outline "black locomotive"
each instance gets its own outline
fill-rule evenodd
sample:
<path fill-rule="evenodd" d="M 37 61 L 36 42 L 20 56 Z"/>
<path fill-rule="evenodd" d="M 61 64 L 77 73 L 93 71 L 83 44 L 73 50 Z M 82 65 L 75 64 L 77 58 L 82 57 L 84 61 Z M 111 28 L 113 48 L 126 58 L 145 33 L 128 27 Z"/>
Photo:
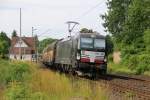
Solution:
<path fill-rule="evenodd" d="M 88 73 L 93 74 L 98 73 L 102 74 L 106 74 L 107 70 L 107 65 L 106 48 L 105 50 L 106 44 L 105 37 L 96 33 L 80 33 L 79 35 L 71 37 L 68 37 L 64 39 L 58 40 L 47 46 L 43 51 L 43 63 L 52 67 L 54 67 L 58 69 L 59 70 L 67 72 L 75 72 L 79 71 L 83 73 Z"/>

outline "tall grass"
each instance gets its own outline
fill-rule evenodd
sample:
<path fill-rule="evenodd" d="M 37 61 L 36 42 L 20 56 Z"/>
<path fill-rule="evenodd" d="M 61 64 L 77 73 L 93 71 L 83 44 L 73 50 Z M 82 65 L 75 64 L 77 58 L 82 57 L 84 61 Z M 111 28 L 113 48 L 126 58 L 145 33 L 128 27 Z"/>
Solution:
<path fill-rule="evenodd" d="M 108 65 L 108 72 L 111 73 L 124 74 L 136 74 L 136 72 L 121 64 L 114 64 L 113 62 L 109 62 Z"/>
<path fill-rule="evenodd" d="M 112 62 L 109 62 L 108 65 L 108 71 L 109 73 L 122 74 L 129 74 L 138 75 L 139 74 L 139 71 L 138 73 L 139 69 L 138 71 L 134 69 L 129 68 L 129 67 L 124 64 L 120 63 L 122 64 L 116 64 Z M 150 71 L 148 70 L 143 73 L 140 73 L 140 76 L 141 75 L 145 75 L 150 76 Z M 142 70 L 142 69 L 141 68 L 141 70 Z"/>
<path fill-rule="evenodd" d="M 30 66 L 25 62 L 9 61 L 4 60 L 0 60 L 0 100 L 3 99 L 4 99 L 5 95 L 4 97 L 4 95 L 8 93 L 10 92 L 8 91 L 7 90 L 8 90 L 13 86 L 12 83 L 14 83 L 14 82 L 22 84 L 23 83 L 27 80 L 29 80 L 29 77 L 28 77 L 31 71 L 30 70 Z M 10 99 L 8 100 L 12 100 L 14 99 Z M 13 88 L 16 89 L 18 88 Z M 11 92 L 14 93 L 16 92 Z M 7 91 L 7 93 L 5 92 Z M 7 95 L 6 97 L 8 97 Z M 5 98 L 7 100 L 9 99 L 7 99 Z"/>
<path fill-rule="evenodd" d="M 26 75 L 30 73 L 30 69 L 28 64 L 24 62 L 15 62 L 15 61 L 13 62 L 2 60 L 0 62 L 0 84 L 2 85 L 6 85 L 10 82 L 15 81 L 24 81 L 25 79 L 26 77 L 27 79 Z"/>
<path fill-rule="evenodd" d="M 37 92 L 43 93 L 47 95 L 48 100 L 70 100 L 74 98 L 82 98 L 84 100 L 106 100 L 106 95 L 104 95 L 104 91 L 106 91 L 103 89 L 97 84 L 90 83 L 86 81 L 82 80 L 77 80 L 73 78 L 66 77 L 63 73 L 63 75 L 57 74 L 59 73 L 52 72 L 48 70 L 46 70 L 40 69 L 42 70 L 38 70 L 33 77 L 31 86 L 33 91 L 34 92 L 39 91 Z"/>
<path fill-rule="evenodd" d="M 41 66 L 30 62 L 16 62 L 4 61 L 0 61 L 0 87 L 3 86 L 4 90 L 0 92 L 0 100 L 48 100 L 104 100 L 108 99 L 106 93 L 105 95 L 106 89 L 100 87 L 98 83 L 94 82 L 90 82 L 85 80 L 80 80 L 73 77 L 68 77 L 67 78 L 65 74 L 60 74 L 56 72 L 53 72 L 47 69 L 43 69 L 38 66 Z"/>

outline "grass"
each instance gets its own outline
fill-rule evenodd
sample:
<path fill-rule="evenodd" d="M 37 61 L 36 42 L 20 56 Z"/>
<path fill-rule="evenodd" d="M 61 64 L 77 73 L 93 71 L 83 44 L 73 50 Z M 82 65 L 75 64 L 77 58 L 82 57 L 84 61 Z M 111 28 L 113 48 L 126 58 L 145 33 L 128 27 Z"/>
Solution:
<path fill-rule="evenodd" d="M 60 73 L 49 71 L 51 70 L 43 69 L 39 68 L 40 65 L 29 62 L 6 61 L 2 60 L 1 59 L 0 64 L 0 100 L 74 100 L 78 99 L 85 100 L 106 100 L 108 99 L 106 94 L 107 90 L 99 86 L 99 84 L 95 82 L 96 83 L 92 83 L 85 81 L 87 80 L 78 80 L 72 77 L 66 77 L 65 74 L 58 74 Z"/>
<path fill-rule="evenodd" d="M 36 94 L 36 92 L 45 94 L 44 97 L 48 99 L 46 100 L 70 100 L 74 98 L 82 98 L 84 100 L 106 100 L 107 98 L 107 96 L 105 94 L 105 89 L 103 89 L 97 84 L 95 83 L 92 87 L 91 84 L 89 82 L 82 80 L 78 80 L 71 78 L 67 77 L 63 74 L 56 73 L 49 70 L 39 69 L 41 70 L 37 70 L 33 77 L 31 87 L 33 91 L 32 92 Z"/>
<path fill-rule="evenodd" d="M 113 62 L 109 62 L 108 65 L 108 71 L 109 73 L 120 74 L 136 74 L 136 72 L 123 65 L 119 64 L 114 64 Z"/>
<path fill-rule="evenodd" d="M 136 75 L 137 73 L 137 71 L 136 70 L 132 70 L 126 66 L 122 64 L 114 64 L 113 62 L 109 62 L 108 65 L 108 73 L 119 74 L 127 74 Z M 142 73 L 142 75 L 150 76 L 150 71 L 144 71 L 146 72 Z"/>
<path fill-rule="evenodd" d="M 150 71 L 146 71 L 145 70 L 144 75 L 150 76 Z"/>

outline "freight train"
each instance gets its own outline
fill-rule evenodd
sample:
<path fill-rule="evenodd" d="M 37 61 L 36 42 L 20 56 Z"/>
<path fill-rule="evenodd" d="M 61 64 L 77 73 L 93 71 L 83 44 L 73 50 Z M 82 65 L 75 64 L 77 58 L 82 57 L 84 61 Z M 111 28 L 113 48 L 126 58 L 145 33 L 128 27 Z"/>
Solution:
<path fill-rule="evenodd" d="M 43 56 L 42 54 L 43 62 L 43 63 L 51 67 L 51 68 L 55 68 L 61 71 L 66 72 L 76 73 L 75 72 L 89 73 L 93 75 L 97 74 L 106 74 L 107 70 L 107 62 L 106 49 L 106 44 L 105 37 L 97 33 L 81 33 L 75 36 L 69 37 L 62 39 L 56 41 L 46 47 L 43 51 Z"/>

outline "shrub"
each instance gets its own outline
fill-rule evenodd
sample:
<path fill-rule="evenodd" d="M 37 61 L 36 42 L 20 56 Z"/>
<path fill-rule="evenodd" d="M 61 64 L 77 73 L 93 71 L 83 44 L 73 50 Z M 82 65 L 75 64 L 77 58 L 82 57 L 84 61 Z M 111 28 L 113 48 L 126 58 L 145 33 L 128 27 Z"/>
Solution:
<path fill-rule="evenodd" d="M 48 100 L 48 96 L 45 94 L 40 92 L 36 92 L 31 95 L 31 99 L 29 100 Z"/>
<path fill-rule="evenodd" d="M 18 82 L 11 82 L 5 93 L 5 96 L 6 100 L 29 100 L 30 96 L 30 95 L 29 92 L 30 94 L 29 90 L 26 85 L 23 84 Z"/>
<path fill-rule="evenodd" d="M 108 57 L 108 61 L 112 62 L 113 60 L 113 55 L 111 53 Z"/>
<path fill-rule="evenodd" d="M 10 82 L 15 81 L 24 81 L 24 78 L 27 78 L 25 76 L 30 72 L 29 65 L 25 63 L 21 62 L 12 62 L 1 60 L 0 63 L 0 84 L 6 85 Z"/>
<path fill-rule="evenodd" d="M 148 54 L 142 54 L 144 55 L 140 55 L 136 58 L 138 58 L 138 64 L 135 70 L 136 70 L 137 74 L 142 74 L 146 71 L 150 71 L 150 55 Z"/>
<path fill-rule="evenodd" d="M 146 71 L 150 71 L 150 55 L 148 54 L 142 54 L 140 55 L 131 55 L 127 58 L 129 59 L 125 58 L 123 60 L 123 65 L 124 63 L 127 67 L 128 65 L 128 68 L 134 71 L 135 69 L 136 74 L 142 74 Z"/>

